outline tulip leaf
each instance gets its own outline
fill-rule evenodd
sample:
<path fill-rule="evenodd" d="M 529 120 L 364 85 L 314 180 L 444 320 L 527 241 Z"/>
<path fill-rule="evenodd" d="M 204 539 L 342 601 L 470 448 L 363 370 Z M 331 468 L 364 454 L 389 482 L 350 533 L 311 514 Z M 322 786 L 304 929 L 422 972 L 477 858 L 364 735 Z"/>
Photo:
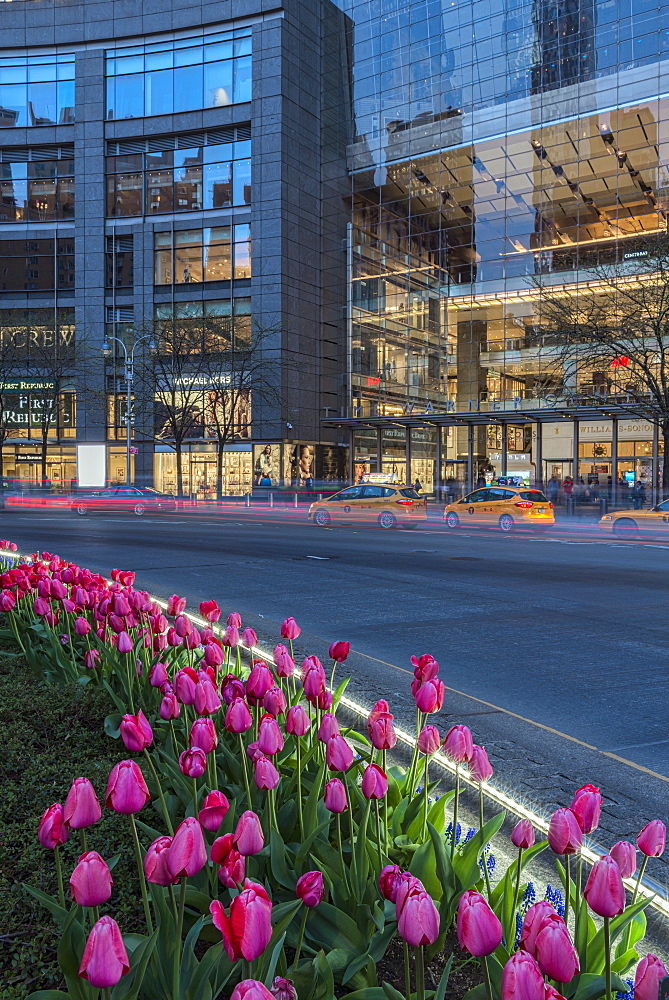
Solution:
<path fill-rule="evenodd" d="M 260 960 L 260 974 L 259 978 L 263 980 L 268 978 L 268 969 L 274 960 L 274 953 L 278 961 L 278 955 L 281 949 L 277 946 L 279 942 L 284 940 L 287 931 L 294 916 L 303 904 L 300 899 L 296 899 L 273 908 L 272 914 L 273 924 L 273 931 L 271 939 Z"/>
<path fill-rule="evenodd" d="M 637 914 L 646 908 L 651 903 L 651 898 L 645 898 L 627 907 L 624 913 L 610 920 L 610 937 L 612 946 L 625 928 L 633 921 Z M 604 935 L 604 929 L 600 928 L 588 944 L 588 969 L 595 972 L 604 971 L 605 954 Z"/>
<path fill-rule="evenodd" d="M 206 1000 L 210 996 L 211 1000 L 215 1000 L 230 979 L 234 968 L 224 950 L 223 946 L 220 942 L 208 949 L 200 962 L 187 988 L 187 1000 Z"/>
<path fill-rule="evenodd" d="M 120 735 L 120 724 L 123 718 L 123 714 L 119 712 L 108 714 L 104 720 L 104 730 L 107 735 L 114 739 L 119 739 Z"/>
<path fill-rule="evenodd" d="M 36 991 L 28 995 L 27 1000 L 72 1000 L 69 994 L 57 989 L 49 989 Z"/>
<path fill-rule="evenodd" d="M 286 847 L 282 838 L 278 830 L 272 829 L 270 835 L 270 862 L 273 878 L 282 886 L 294 893 L 296 882 L 296 878 L 294 874 L 289 871 L 286 862 Z"/>
<path fill-rule="evenodd" d="M 359 952 L 361 942 L 359 929 L 353 919 L 344 912 L 324 900 L 315 911 L 317 931 L 308 927 L 308 936 L 313 939 L 317 935 L 317 939 L 329 949 L 341 948 L 356 956 Z"/>
<path fill-rule="evenodd" d="M 382 988 L 386 997 L 390 1000 L 404 1000 L 402 994 L 389 983 L 387 981 L 383 981 Z"/>
<path fill-rule="evenodd" d="M 366 965 L 370 958 L 370 954 L 366 953 L 365 954 L 356 956 L 352 961 L 350 961 L 342 976 L 342 984 L 345 985 Z"/>
<path fill-rule="evenodd" d="M 62 926 L 66 920 L 68 915 L 68 910 L 60 905 L 56 899 L 38 889 L 23 883 L 23 888 L 47 909 L 52 915 L 58 924 Z"/>
<path fill-rule="evenodd" d="M 588 973 L 582 973 L 572 981 L 577 984 L 575 992 L 569 994 L 569 1000 L 601 1000 L 601 997 L 605 995 L 606 986 L 605 977 L 602 975 L 596 975 Z M 626 992 L 628 989 L 627 985 L 619 976 L 613 973 L 612 978 L 612 992 Z"/>
<path fill-rule="evenodd" d="M 330 826 L 330 818 L 328 813 L 328 818 L 305 837 L 305 839 L 300 848 L 296 857 L 296 867 L 298 870 L 303 867 L 312 845 L 319 835 L 325 831 Z"/>
<path fill-rule="evenodd" d="M 453 960 L 453 954 L 451 954 L 448 959 L 445 965 L 438 985 L 434 995 L 434 1000 L 445 1000 L 449 977 Z"/>
<path fill-rule="evenodd" d="M 388 995 L 383 987 L 366 987 L 345 995 L 341 1000 L 388 1000 Z M 401 1000 L 405 999 L 400 994 Z"/>
<path fill-rule="evenodd" d="M 160 929 L 156 928 L 150 938 L 145 939 L 133 952 L 130 961 L 130 970 L 113 989 L 111 994 L 112 1000 L 136 1000 L 142 987 L 148 962 L 155 948 Z"/>
<path fill-rule="evenodd" d="M 626 951 L 620 954 L 612 963 L 612 971 L 616 973 L 623 974 L 629 970 L 634 963 L 638 961 L 639 955 L 637 951 L 633 946 Z"/>

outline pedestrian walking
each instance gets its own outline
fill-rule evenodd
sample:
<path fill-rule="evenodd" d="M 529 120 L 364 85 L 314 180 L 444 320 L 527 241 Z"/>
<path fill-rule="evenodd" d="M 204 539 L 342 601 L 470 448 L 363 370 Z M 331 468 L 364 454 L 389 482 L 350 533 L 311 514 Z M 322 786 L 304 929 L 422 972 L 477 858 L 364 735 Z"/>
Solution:
<path fill-rule="evenodd" d="M 646 491 L 644 482 L 640 480 L 636 482 L 636 483 L 632 491 L 633 506 L 635 510 L 641 510 L 645 504 L 646 498 Z"/>
<path fill-rule="evenodd" d="M 417 492 L 421 492 L 422 490 L 422 484 L 419 478 L 417 476 L 416 479 L 413 485 L 413 489 Z"/>
<path fill-rule="evenodd" d="M 563 492 L 566 500 L 570 499 L 572 495 L 574 486 L 574 482 L 572 476 L 567 476 L 564 481 L 562 485 Z"/>
<path fill-rule="evenodd" d="M 548 500 L 554 504 L 557 503 L 559 488 L 559 482 L 556 476 L 554 474 L 548 482 L 547 486 Z"/>
<path fill-rule="evenodd" d="M 482 488 L 486 486 L 486 481 L 485 476 L 481 473 L 478 477 L 476 484 L 476 488 Z"/>

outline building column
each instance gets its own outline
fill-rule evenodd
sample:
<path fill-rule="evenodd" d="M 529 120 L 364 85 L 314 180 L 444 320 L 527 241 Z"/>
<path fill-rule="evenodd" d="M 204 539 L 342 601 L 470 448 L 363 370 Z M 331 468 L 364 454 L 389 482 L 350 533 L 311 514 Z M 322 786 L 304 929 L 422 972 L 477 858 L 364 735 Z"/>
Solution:
<path fill-rule="evenodd" d="M 376 431 L 376 472 L 381 474 L 382 468 L 382 431 L 381 427 L 377 426 Z"/>
<path fill-rule="evenodd" d="M 474 468 L 474 425 L 470 423 L 467 426 L 467 439 L 468 443 L 467 460 L 467 477 L 466 492 L 470 492 L 473 488 Z"/>
<path fill-rule="evenodd" d="M 653 478 L 652 485 L 652 507 L 656 506 L 660 501 L 658 481 L 659 465 L 659 426 L 658 422 L 653 422 L 652 450 L 652 474 Z"/>
<path fill-rule="evenodd" d="M 405 460 L 406 464 L 405 477 L 406 486 L 410 485 L 413 481 L 411 474 L 411 428 L 407 425 L 405 435 Z"/>
<path fill-rule="evenodd" d="M 349 484 L 354 484 L 354 470 L 355 466 L 354 457 L 354 448 L 355 432 L 353 428 L 349 428 L 349 448 L 348 471 L 348 476 Z"/>
<path fill-rule="evenodd" d="M 435 462 L 436 466 L 435 473 L 435 494 L 438 503 L 441 499 L 442 483 L 442 427 L 437 424 L 436 431 L 436 447 Z"/>
<path fill-rule="evenodd" d="M 508 469 L 508 425 L 504 422 L 501 426 L 501 474 L 503 477 L 507 475 Z"/>
<path fill-rule="evenodd" d="M 574 482 L 578 479 L 579 459 L 579 421 L 577 417 L 572 420 L 573 430 L 573 439 L 572 462 L 572 475 Z"/>
<path fill-rule="evenodd" d="M 535 476 L 535 486 L 541 490 L 543 487 L 543 481 L 542 432 L 542 423 L 538 421 L 535 425 L 535 446 L 534 450 Z"/>
<path fill-rule="evenodd" d="M 611 503 L 615 505 L 617 501 L 618 487 L 617 488 L 618 472 L 618 439 L 619 423 L 618 418 L 614 416 L 612 419 L 612 435 L 611 458 L 611 475 L 612 479 L 611 498 Z"/>

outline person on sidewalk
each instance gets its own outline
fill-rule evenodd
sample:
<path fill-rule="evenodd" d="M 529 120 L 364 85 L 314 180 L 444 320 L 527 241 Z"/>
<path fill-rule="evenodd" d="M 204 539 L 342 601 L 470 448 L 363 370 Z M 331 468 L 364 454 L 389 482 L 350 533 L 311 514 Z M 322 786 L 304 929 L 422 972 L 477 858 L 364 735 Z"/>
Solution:
<path fill-rule="evenodd" d="M 556 476 L 554 474 L 547 483 L 547 492 L 549 501 L 556 505 L 558 500 L 559 486 L 559 482 Z"/>
<path fill-rule="evenodd" d="M 567 476 L 564 481 L 562 486 L 563 492 L 565 498 L 565 502 L 567 502 L 571 499 L 573 491 L 574 485 L 573 480 L 571 476 Z"/>

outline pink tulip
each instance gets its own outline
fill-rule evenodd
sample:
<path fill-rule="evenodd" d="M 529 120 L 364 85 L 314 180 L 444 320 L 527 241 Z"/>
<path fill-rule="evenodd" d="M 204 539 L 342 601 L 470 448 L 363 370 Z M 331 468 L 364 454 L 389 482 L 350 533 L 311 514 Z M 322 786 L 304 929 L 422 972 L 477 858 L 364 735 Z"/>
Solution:
<path fill-rule="evenodd" d="M 150 626 L 152 634 L 159 635 L 166 631 L 168 627 L 168 620 L 162 613 L 150 617 Z"/>
<path fill-rule="evenodd" d="M 605 855 L 593 865 L 584 890 L 584 896 L 591 909 L 601 917 L 614 917 L 624 912 L 626 900 L 624 887 L 620 870 L 614 859 L 609 855 Z"/>
<path fill-rule="evenodd" d="M 200 777 L 205 773 L 207 760 L 205 752 L 200 747 L 192 747 L 182 752 L 179 758 L 179 767 L 183 774 L 191 778 L 196 778 Z"/>
<path fill-rule="evenodd" d="M 354 759 L 353 751 L 343 736 L 339 734 L 335 734 L 326 742 L 326 762 L 328 767 L 331 771 L 346 772 L 351 766 Z"/>
<path fill-rule="evenodd" d="M 519 946 L 526 951 L 533 957 L 536 957 L 536 939 L 539 932 L 545 921 L 550 918 L 552 914 L 556 912 L 552 905 L 546 900 L 541 900 L 528 908 L 523 923 L 520 938 Z"/>
<path fill-rule="evenodd" d="M 253 724 L 253 719 L 250 711 L 245 701 L 239 697 L 235 697 L 228 707 L 225 719 L 225 727 L 227 731 L 239 734 L 243 733 L 249 730 Z"/>
<path fill-rule="evenodd" d="M 590 834 L 596 829 L 599 823 L 602 803 L 602 798 L 598 788 L 592 785 L 586 785 L 576 791 L 570 807 L 575 815 L 584 834 Z"/>
<path fill-rule="evenodd" d="M 568 808 L 560 808 L 553 813 L 550 820 L 548 835 L 549 845 L 554 853 L 563 855 L 576 853 L 582 845 L 583 835 L 577 819 L 573 812 Z"/>
<path fill-rule="evenodd" d="M 563 983 L 569 982 L 580 970 L 579 958 L 564 920 L 554 911 L 543 920 L 536 936 L 534 957 L 538 963 L 543 974 L 556 981 Z"/>
<path fill-rule="evenodd" d="M 217 790 L 213 790 L 206 795 L 203 801 L 202 806 L 198 814 L 198 818 L 202 826 L 210 832 L 215 832 L 219 829 L 225 818 L 229 810 L 229 802 L 225 794 Z"/>
<path fill-rule="evenodd" d="M 280 996 L 280 994 L 268 991 L 264 984 L 256 980 L 248 979 L 240 982 L 235 988 L 230 996 L 230 1000 L 277 1000 Z M 293 990 L 288 996 L 297 998 L 297 993 Z M 282 982 L 290 982 L 290 980 L 282 980 Z"/>
<path fill-rule="evenodd" d="M 295 667 L 294 662 L 289 652 L 284 645 L 278 644 L 274 649 L 273 654 L 273 658 L 276 669 L 276 672 L 279 677 L 287 678 L 292 676 L 295 672 Z"/>
<path fill-rule="evenodd" d="M 382 870 L 379 877 L 379 886 L 380 892 L 383 898 L 393 903 L 397 902 L 396 901 L 398 885 L 398 880 L 401 874 L 401 871 L 398 865 L 387 865 Z"/>
<path fill-rule="evenodd" d="M 169 853 L 172 843 L 172 837 L 162 836 L 153 841 L 144 858 L 144 870 L 147 881 L 164 887 L 178 882 L 170 872 L 167 863 Z"/>
<path fill-rule="evenodd" d="M 457 763 L 466 763 L 471 760 L 473 749 L 473 742 L 471 733 L 468 727 L 463 725 L 457 725 L 450 728 L 443 743 L 444 751 L 451 760 Z"/>
<path fill-rule="evenodd" d="M 264 710 L 275 718 L 286 713 L 287 703 L 285 695 L 279 687 L 272 687 L 265 695 L 263 699 L 263 706 Z"/>
<path fill-rule="evenodd" d="M 176 595 L 172 595 L 167 602 L 167 614 L 174 617 L 182 613 L 186 606 L 187 602 L 185 598 L 181 598 Z"/>
<path fill-rule="evenodd" d="M 79 976 L 88 982 L 92 987 L 105 989 L 115 986 L 129 970 L 129 961 L 119 928 L 115 920 L 108 916 L 104 916 L 93 925 L 86 944 L 79 969 Z"/>
<path fill-rule="evenodd" d="M 438 673 L 439 667 L 438 663 L 431 654 L 424 654 L 419 657 L 412 656 L 411 661 L 414 666 L 414 678 L 422 682 L 432 679 Z"/>
<path fill-rule="evenodd" d="M 173 878 L 191 877 L 198 873 L 205 865 L 207 861 L 207 853 L 201 826 L 196 817 L 186 817 L 176 830 L 170 847 L 167 853 L 166 866 Z"/>
<path fill-rule="evenodd" d="M 242 891 L 231 901 L 229 917 L 218 900 L 214 900 L 210 905 L 213 922 L 222 934 L 224 947 L 231 961 L 237 961 L 242 958 L 251 962 L 263 953 L 272 936 L 271 918 L 272 904 L 264 888 L 246 878 Z"/>
<path fill-rule="evenodd" d="M 99 665 L 100 659 L 100 654 L 98 650 L 93 649 L 87 651 L 84 655 L 84 662 L 87 669 L 95 669 Z"/>
<path fill-rule="evenodd" d="M 636 847 L 631 843 L 624 841 L 620 841 L 613 845 L 610 851 L 611 855 L 619 866 L 623 878 L 630 878 L 635 872 L 637 867 L 636 854 Z"/>
<path fill-rule="evenodd" d="M 69 835 L 69 829 L 64 821 L 63 814 L 63 806 L 59 803 L 53 803 L 44 813 L 41 818 L 38 829 L 38 838 L 43 847 L 52 850 L 65 843 Z"/>
<path fill-rule="evenodd" d="M 111 897 L 113 881 L 108 865 L 97 851 L 88 851 L 81 855 L 69 881 L 73 900 L 79 905 L 88 907 L 99 906 Z"/>
<path fill-rule="evenodd" d="M 324 688 L 312 703 L 322 711 L 330 711 L 333 705 L 333 696 L 331 691 L 326 688 Z"/>
<path fill-rule="evenodd" d="M 435 753 L 440 749 L 441 743 L 441 737 L 438 728 L 432 725 L 425 725 L 419 734 L 417 741 L 417 745 L 419 752 L 427 756 Z"/>
<path fill-rule="evenodd" d="M 229 705 L 233 702 L 235 698 L 240 698 L 245 699 L 246 693 L 245 685 L 236 675 L 228 673 L 221 681 L 221 694 L 226 704 Z"/>
<path fill-rule="evenodd" d="M 180 711 L 180 705 L 174 693 L 170 692 L 163 696 L 159 711 L 160 718 L 164 720 L 170 720 L 178 718 Z"/>
<path fill-rule="evenodd" d="M 271 756 L 281 751 L 284 746 L 284 742 L 282 733 L 276 719 L 272 716 L 266 713 L 261 717 L 258 728 L 258 742 L 259 750 L 265 755 Z"/>
<path fill-rule="evenodd" d="M 460 947 L 465 951 L 476 957 L 481 957 L 491 955 L 501 943 L 503 934 L 501 923 L 498 919 L 483 896 L 474 890 L 466 890 L 460 898 L 457 914 L 457 934 Z"/>
<path fill-rule="evenodd" d="M 419 883 L 400 898 L 399 890 L 396 902 L 396 912 L 399 935 L 410 945 L 415 947 L 433 944 L 439 935 L 440 921 L 439 914 L 432 899 Z"/>
<path fill-rule="evenodd" d="M 245 647 L 251 649 L 257 646 L 258 641 L 256 633 L 251 627 L 245 627 L 242 633 L 242 642 Z"/>
<path fill-rule="evenodd" d="M 210 718 L 199 718 L 194 720 L 189 735 L 189 747 L 199 747 L 206 754 L 211 753 L 218 746 L 218 738 L 215 726 L 213 722 Z"/>
<path fill-rule="evenodd" d="M 445 692 L 444 684 L 436 676 L 430 680 L 424 682 L 417 691 L 415 695 L 416 707 L 424 714 L 432 714 L 441 710 L 443 703 Z"/>
<path fill-rule="evenodd" d="M 283 621 L 280 631 L 282 638 L 290 640 L 293 640 L 300 636 L 301 630 L 294 618 L 290 617 Z"/>
<path fill-rule="evenodd" d="M 223 645 L 230 648 L 236 648 L 240 643 L 239 629 L 233 626 L 228 626 L 225 631 L 221 639 Z"/>
<path fill-rule="evenodd" d="M 259 758 L 264 756 L 260 750 L 257 741 L 251 743 L 246 746 L 246 754 L 251 761 L 256 762 Z"/>
<path fill-rule="evenodd" d="M 644 826 L 636 839 L 637 847 L 648 857 L 659 857 L 663 854 L 666 843 L 666 825 L 660 820 L 653 820 Z"/>
<path fill-rule="evenodd" d="M 367 727 L 370 741 L 376 750 L 386 750 L 391 749 L 397 744 L 397 737 L 394 728 L 393 721 L 394 717 L 390 712 L 372 712 L 368 718 Z"/>
<path fill-rule="evenodd" d="M 132 752 L 141 752 L 151 744 L 153 740 L 153 731 L 142 710 L 140 710 L 135 716 L 127 714 L 123 716 L 119 727 L 122 740 L 126 748 Z"/>
<path fill-rule="evenodd" d="M 541 1000 L 545 995 L 543 977 L 539 966 L 535 959 L 525 951 L 516 951 L 505 964 L 502 974 L 501 985 L 501 1000 Z"/>
<path fill-rule="evenodd" d="M 534 828 L 529 820 L 523 819 L 517 823 L 512 832 L 510 838 L 515 847 L 519 849 L 528 849 L 534 845 L 536 837 Z"/>
<path fill-rule="evenodd" d="M 190 667 L 184 667 L 177 671 L 174 677 L 173 683 L 176 696 L 181 703 L 185 705 L 193 705 L 195 698 L 195 689 L 198 682 L 198 676 L 195 670 Z"/>
<path fill-rule="evenodd" d="M 218 880 L 228 888 L 235 888 L 242 883 L 245 877 L 245 859 L 234 846 L 234 834 L 228 833 L 214 841 L 211 848 L 211 861 L 221 866 L 218 873 Z"/>
<path fill-rule="evenodd" d="M 348 807 L 347 796 L 345 787 L 341 780 L 337 778 L 333 778 L 326 783 L 324 790 L 324 803 L 327 809 L 331 812 L 337 814 L 343 813 Z"/>
<path fill-rule="evenodd" d="M 311 725 L 311 721 L 308 716 L 302 705 L 298 704 L 288 709 L 285 725 L 288 734 L 298 737 L 302 737 L 307 733 Z"/>
<path fill-rule="evenodd" d="M 472 778 L 476 781 L 481 783 L 489 780 L 493 775 L 493 769 L 489 761 L 488 756 L 484 748 L 477 745 L 473 745 L 472 755 L 469 761 L 469 767 Z"/>
<path fill-rule="evenodd" d="M 648 953 L 640 961 L 636 971 L 634 987 L 634 1000 L 657 1000 L 659 993 L 659 983 L 662 978 L 669 974 L 663 962 L 652 953 Z"/>
<path fill-rule="evenodd" d="M 318 739 L 324 743 L 333 736 L 340 733 L 340 729 L 335 715 L 326 711 L 323 716 L 318 732 Z"/>
<path fill-rule="evenodd" d="M 221 665 L 224 661 L 224 655 L 221 647 L 214 642 L 209 641 L 204 644 L 204 651 L 203 658 L 206 664 L 209 666 L 215 667 Z"/>
<path fill-rule="evenodd" d="M 377 800 L 384 798 L 388 790 L 388 779 L 384 771 L 377 764 L 373 763 L 366 767 L 363 775 L 361 787 L 362 792 L 366 799 Z"/>
<path fill-rule="evenodd" d="M 87 635 L 91 630 L 91 626 L 89 622 L 85 618 L 81 617 L 76 617 L 74 624 L 74 630 L 75 634 L 82 636 Z"/>
<path fill-rule="evenodd" d="M 242 856 L 247 857 L 259 853 L 264 846 L 264 838 L 261 824 L 259 818 L 253 811 L 248 810 L 241 814 L 236 826 L 234 834 L 234 844 L 237 850 Z"/>
<path fill-rule="evenodd" d="M 348 657 L 350 649 L 350 642 L 338 641 L 332 643 L 329 648 L 329 656 L 334 662 L 343 663 Z"/>
<path fill-rule="evenodd" d="M 280 780 L 280 774 L 269 759 L 261 754 L 255 759 L 254 776 L 255 783 L 260 790 L 270 790 L 276 787 Z"/>
<path fill-rule="evenodd" d="M 250 704 L 254 705 L 262 702 L 266 694 L 274 687 L 275 683 L 272 673 L 268 666 L 264 662 L 260 661 L 255 663 L 250 672 L 246 684 L 246 695 Z"/>
<path fill-rule="evenodd" d="M 310 666 L 305 673 L 303 669 L 303 687 L 305 696 L 310 702 L 314 703 L 325 693 L 327 686 L 327 681 L 323 667 L 319 663 Z"/>
<path fill-rule="evenodd" d="M 292 980 L 278 976 L 274 978 L 272 987 L 270 989 L 270 993 L 274 1000 L 298 1000 L 298 994 L 293 984 Z M 255 999 L 260 1000 L 260 998 Z"/>
<path fill-rule="evenodd" d="M 221 701 L 215 686 L 212 682 L 210 678 L 205 676 L 199 679 L 198 683 L 195 687 L 194 705 L 195 709 L 198 713 L 210 715 L 218 711 L 221 706 Z"/>
<path fill-rule="evenodd" d="M 169 681 L 166 664 L 159 661 L 152 666 L 149 672 L 149 682 L 152 687 L 161 688 L 163 684 Z"/>
<path fill-rule="evenodd" d="M 305 906 L 313 908 L 319 905 L 322 901 L 324 897 L 324 887 L 323 876 L 320 871 L 311 871 L 301 876 L 298 880 L 296 886 L 296 896 L 301 899 Z"/>
<path fill-rule="evenodd" d="M 72 829 L 82 829 L 94 825 L 101 817 L 101 809 L 98 799 L 91 783 L 87 778 L 77 777 L 73 782 L 66 799 L 63 810 L 63 818 L 66 825 Z"/>
<path fill-rule="evenodd" d="M 33 606 L 33 610 L 36 615 L 40 617 L 44 617 L 48 614 L 50 610 L 50 606 L 47 600 L 39 597 L 34 600 Z"/>
<path fill-rule="evenodd" d="M 545 983 L 544 988 L 544 1000 L 566 1000 L 566 998 L 556 990 L 553 986 L 548 983 Z"/>
<path fill-rule="evenodd" d="M 122 631 L 118 634 L 117 645 L 116 647 L 118 652 L 123 654 L 132 652 L 134 648 L 132 640 L 126 631 Z"/>
<path fill-rule="evenodd" d="M 242 628 L 242 620 L 241 615 L 237 612 L 231 612 L 228 616 L 226 623 L 228 627 L 232 627 L 238 629 Z"/>
<path fill-rule="evenodd" d="M 199 608 L 201 616 L 207 621 L 211 623 L 215 623 L 219 620 L 221 613 L 220 609 L 215 600 L 211 600 L 207 601 L 200 602 Z"/>
<path fill-rule="evenodd" d="M 115 765 L 109 776 L 105 802 L 106 806 L 121 814 L 131 814 L 140 811 L 149 800 L 150 795 L 139 766 L 133 760 L 125 760 Z"/>

